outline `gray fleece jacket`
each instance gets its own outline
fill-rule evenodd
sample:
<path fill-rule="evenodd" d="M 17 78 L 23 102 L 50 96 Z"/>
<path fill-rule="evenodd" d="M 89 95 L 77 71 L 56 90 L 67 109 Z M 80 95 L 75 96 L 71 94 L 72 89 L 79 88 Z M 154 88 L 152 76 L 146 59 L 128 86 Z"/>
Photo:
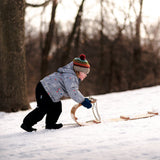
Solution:
<path fill-rule="evenodd" d="M 69 97 L 71 98 L 78 103 L 82 103 L 83 102 L 85 98 L 81 93 L 79 90 L 79 85 L 80 81 L 73 69 L 73 62 L 70 62 L 70 63 L 63 67 L 61 67 L 55 72 L 54 73 L 47 76 L 40 81 L 42 84 L 44 88 L 48 94 L 51 98 L 53 102 L 56 102 L 60 101 L 62 97 Z"/>

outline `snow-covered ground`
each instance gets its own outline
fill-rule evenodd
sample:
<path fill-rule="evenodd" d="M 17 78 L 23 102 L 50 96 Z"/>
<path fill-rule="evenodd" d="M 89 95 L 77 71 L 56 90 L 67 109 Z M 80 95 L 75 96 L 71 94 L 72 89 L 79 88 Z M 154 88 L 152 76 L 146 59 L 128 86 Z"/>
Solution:
<path fill-rule="evenodd" d="M 0 112 L 0 160 L 160 160 L 160 116 L 157 116 L 150 118 L 131 121 L 109 122 L 83 127 L 71 126 L 66 126 L 58 130 L 45 130 L 44 125 L 45 119 L 34 126 L 39 130 L 37 132 L 29 133 L 24 131 L 19 127 L 26 114 L 31 111 L 31 110 L 14 113 L 8 113 Z M 160 85 L 155 87 L 147 88 L 137 90 L 118 93 L 113 93 L 104 95 L 92 96 L 97 99 L 99 112 L 103 121 L 111 118 L 115 118 L 121 115 L 131 115 L 145 113 L 153 110 L 160 111 Z M 72 100 L 63 100 L 63 112 L 59 120 L 61 122 L 65 124 L 70 123 L 74 123 L 70 116 L 71 107 L 76 103 Z M 77 112 L 77 116 L 85 120 L 93 119 L 92 111 L 82 107 Z M 33 109 L 37 104 L 31 103 Z"/>

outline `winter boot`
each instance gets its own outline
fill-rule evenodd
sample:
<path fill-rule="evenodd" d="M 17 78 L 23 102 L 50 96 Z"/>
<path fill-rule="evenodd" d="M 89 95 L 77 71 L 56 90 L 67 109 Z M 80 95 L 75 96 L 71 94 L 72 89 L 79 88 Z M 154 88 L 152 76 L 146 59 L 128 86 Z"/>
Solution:
<path fill-rule="evenodd" d="M 27 125 L 23 123 L 21 126 L 21 128 L 28 132 L 36 131 L 37 129 L 30 127 L 32 126 L 27 126 Z"/>
<path fill-rule="evenodd" d="M 49 129 L 59 129 L 63 127 L 63 124 L 62 123 L 58 124 L 46 125 L 46 127 L 44 128 Z"/>

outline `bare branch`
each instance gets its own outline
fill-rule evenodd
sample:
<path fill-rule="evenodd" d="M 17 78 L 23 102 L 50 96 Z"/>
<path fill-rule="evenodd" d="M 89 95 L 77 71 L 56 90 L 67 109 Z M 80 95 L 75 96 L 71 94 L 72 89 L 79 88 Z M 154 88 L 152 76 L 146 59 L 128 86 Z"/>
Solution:
<path fill-rule="evenodd" d="M 25 3 L 25 7 L 44 7 L 48 5 L 51 0 L 48 0 L 43 3 L 41 4 L 35 4 Z"/>

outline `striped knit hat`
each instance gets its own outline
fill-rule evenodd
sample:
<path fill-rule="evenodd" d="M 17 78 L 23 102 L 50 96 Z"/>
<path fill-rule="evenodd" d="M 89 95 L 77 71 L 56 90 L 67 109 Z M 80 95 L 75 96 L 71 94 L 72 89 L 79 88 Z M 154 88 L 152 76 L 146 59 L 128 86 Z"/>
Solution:
<path fill-rule="evenodd" d="M 86 74 L 88 74 L 90 71 L 90 65 L 86 59 L 86 58 L 85 54 L 81 54 L 77 59 L 77 57 L 73 59 L 74 69 L 75 71 L 84 72 Z"/>

